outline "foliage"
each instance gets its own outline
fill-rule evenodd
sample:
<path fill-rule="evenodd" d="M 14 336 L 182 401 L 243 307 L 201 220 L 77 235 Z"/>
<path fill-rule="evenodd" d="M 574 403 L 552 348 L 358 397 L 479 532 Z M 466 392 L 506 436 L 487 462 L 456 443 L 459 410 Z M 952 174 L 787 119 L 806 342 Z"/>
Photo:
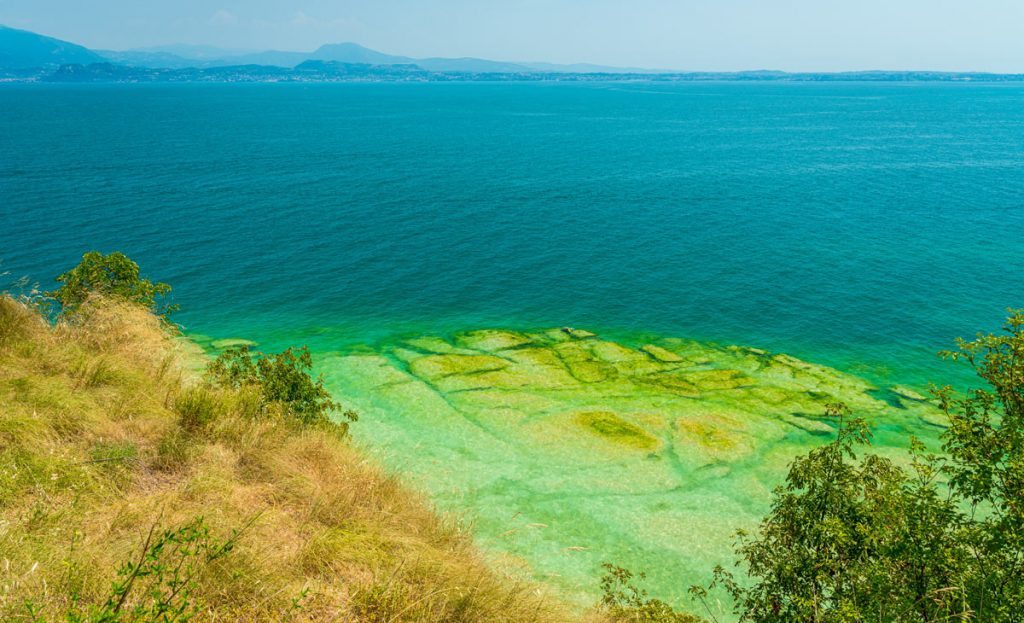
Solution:
<path fill-rule="evenodd" d="M 207 366 L 207 372 L 210 379 L 221 386 L 236 389 L 246 387 L 257 388 L 265 405 L 280 405 L 289 414 L 305 424 L 310 424 L 328 421 L 328 413 L 340 409 L 341 405 L 332 400 L 320 377 L 315 380 L 311 377 L 312 359 L 307 347 L 299 349 L 291 348 L 277 354 L 252 353 L 247 345 L 228 349 Z M 344 411 L 343 416 L 350 421 L 355 421 L 357 416 L 353 411 Z"/>
<path fill-rule="evenodd" d="M 634 577 L 633 573 L 626 569 L 607 563 L 601 566 L 606 570 L 600 584 L 603 595 L 600 603 L 614 623 L 699 623 L 700 619 L 691 615 L 673 610 L 671 606 L 660 600 L 649 597 L 647 591 L 636 586 L 632 581 Z M 641 573 L 636 577 L 640 580 L 645 579 L 645 574 Z"/>
<path fill-rule="evenodd" d="M 113 252 L 107 255 L 95 251 L 91 251 L 84 254 L 80 264 L 55 278 L 62 286 L 49 294 L 57 301 L 65 312 L 74 312 L 93 294 L 125 299 L 144 306 L 163 318 L 178 309 L 178 305 L 168 304 L 165 300 L 172 288 L 166 283 L 155 283 L 140 276 L 140 267 L 123 253 Z"/>
<path fill-rule="evenodd" d="M 942 408 L 950 420 L 950 427 L 944 438 L 944 449 L 951 459 L 944 470 L 958 499 L 968 509 L 955 534 L 967 551 L 970 560 L 963 579 L 968 601 L 973 605 L 978 619 L 988 621 L 1024 621 L 1024 310 L 1011 310 L 1001 334 L 978 335 L 974 341 L 958 340 L 957 350 L 941 353 L 946 357 L 967 362 L 988 386 L 957 397 L 949 386 L 935 390 Z"/>
<path fill-rule="evenodd" d="M 173 408 L 179 413 L 182 428 L 190 432 L 200 429 L 218 419 L 224 412 L 223 405 L 216 395 L 205 387 L 193 387 L 186 390 L 176 397 Z"/>
<path fill-rule="evenodd" d="M 949 502 L 937 497 L 933 472 L 926 461 L 919 463 L 913 477 L 887 459 L 868 454 L 858 460 L 856 448 L 869 443 L 870 434 L 865 420 L 851 416 L 844 405 L 829 405 L 828 414 L 837 420 L 838 434 L 832 442 L 796 459 L 791 465 L 784 485 L 776 490 L 771 510 L 755 538 L 740 531 L 737 550 L 752 584 L 720 568 L 716 570 L 716 579 L 731 593 L 742 620 L 784 622 L 930 621 L 966 618 L 960 591 L 950 582 L 956 571 L 957 549 L 950 540 L 948 528 L 956 513 Z"/>
<path fill-rule="evenodd" d="M 202 604 L 193 597 L 197 586 L 197 578 L 204 568 L 229 554 L 237 543 L 239 532 L 235 530 L 227 540 L 219 541 L 212 536 L 201 516 L 174 530 L 165 530 L 154 539 L 156 524 L 152 526 L 142 546 L 138 559 L 125 562 L 118 571 L 118 578 L 113 583 L 109 594 L 102 605 L 70 610 L 65 617 L 67 623 L 117 623 L 140 622 L 183 623 L 190 621 L 200 612 Z"/>
<path fill-rule="evenodd" d="M 831 443 L 793 461 L 784 486 L 776 490 L 772 508 L 755 536 L 739 533 L 737 551 L 746 579 L 718 567 L 714 576 L 734 597 L 736 612 L 743 621 L 844 622 L 960 621 L 1013 622 L 1024 620 L 1024 340 L 1024 312 L 1012 310 L 1001 334 L 980 335 L 973 341 L 958 340 L 957 349 L 941 355 L 970 364 L 987 387 L 957 394 L 949 386 L 933 390 L 951 425 L 943 434 L 944 456 L 927 455 L 921 443 L 911 439 L 909 469 L 872 454 L 858 458 L 856 450 L 870 441 L 866 424 L 841 405 L 830 406 L 829 414 L 838 419 L 838 435 Z"/>

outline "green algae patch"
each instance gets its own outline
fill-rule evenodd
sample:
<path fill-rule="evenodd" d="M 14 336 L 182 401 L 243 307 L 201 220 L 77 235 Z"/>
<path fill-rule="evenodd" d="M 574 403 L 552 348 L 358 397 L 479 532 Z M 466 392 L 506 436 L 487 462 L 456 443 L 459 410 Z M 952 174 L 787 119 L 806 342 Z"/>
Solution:
<path fill-rule="evenodd" d="M 223 339 L 213 340 L 210 344 L 214 350 L 225 350 L 231 348 L 236 348 L 246 346 L 252 347 L 257 345 L 257 343 L 250 340 L 238 338 L 231 338 L 227 339 Z"/>
<path fill-rule="evenodd" d="M 615 364 L 646 362 L 646 356 L 639 351 L 614 342 L 606 341 L 594 341 L 587 344 L 591 353 L 598 359 L 605 362 Z"/>
<path fill-rule="evenodd" d="M 736 370 L 726 369 L 719 369 L 715 370 L 710 370 L 694 372 L 686 375 L 685 379 L 701 391 L 712 391 L 736 389 L 744 386 L 753 384 L 752 379 L 741 372 Z"/>
<path fill-rule="evenodd" d="M 904 385 L 897 385 L 890 388 L 890 391 L 901 398 L 915 402 L 923 402 L 927 400 L 927 397 Z"/>
<path fill-rule="evenodd" d="M 404 344 L 414 350 L 422 351 L 426 353 L 439 354 L 447 354 L 457 352 L 457 349 L 449 342 L 441 338 L 429 336 L 407 339 Z"/>
<path fill-rule="evenodd" d="M 484 355 L 470 355 L 455 354 L 451 355 L 432 355 L 420 357 L 414 356 L 408 365 L 415 376 L 427 379 L 435 379 L 457 375 L 479 374 L 499 370 L 510 365 L 507 361 L 494 356 Z"/>
<path fill-rule="evenodd" d="M 602 362 L 590 361 L 580 361 L 570 360 L 565 362 L 567 368 L 572 377 L 581 383 L 598 383 L 612 379 L 616 377 L 618 373 L 614 366 L 609 365 Z"/>
<path fill-rule="evenodd" d="M 652 450 L 658 447 L 658 441 L 639 427 L 624 420 L 613 412 L 578 412 L 574 417 L 575 422 L 589 431 L 610 442 L 643 450 Z"/>
<path fill-rule="evenodd" d="M 583 329 L 569 328 L 568 327 L 560 330 L 571 338 L 578 340 L 587 339 L 596 337 L 596 333 L 591 332 Z"/>
<path fill-rule="evenodd" d="M 466 348 L 488 352 L 494 352 L 522 346 L 531 343 L 530 337 L 516 332 L 495 330 L 479 330 L 460 334 L 456 338 L 459 345 Z"/>
<path fill-rule="evenodd" d="M 657 361 L 665 363 L 677 363 L 685 361 L 682 357 L 675 353 L 664 348 L 650 344 L 646 344 L 639 349 L 646 353 Z"/>
<path fill-rule="evenodd" d="M 704 451 L 719 458 L 738 458 L 736 451 L 741 450 L 745 454 L 751 451 L 750 447 L 741 447 L 743 440 L 743 433 L 742 429 L 735 420 L 721 415 L 714 415 L 703 418 L 679 418 L 676 422 L 677 444 L 696 445 Z"/>

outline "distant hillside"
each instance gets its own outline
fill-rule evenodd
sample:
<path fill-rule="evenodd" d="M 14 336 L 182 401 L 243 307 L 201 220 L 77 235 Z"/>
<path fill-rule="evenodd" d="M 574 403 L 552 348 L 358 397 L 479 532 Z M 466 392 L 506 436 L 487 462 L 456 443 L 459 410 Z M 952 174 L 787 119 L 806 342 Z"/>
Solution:
<path fill-rule="evenodd" d="M 516 63 L 468 57 L 460 58 L 431 57 L 421 59 L 384 53 L 350 42 L 323 45 L 313 52 L 303 52 L 272 50 L 254 52 L 223 49 L 210 46 L 178 44 L 122 51 L 110 50 L 91 50 L 74 44 L 29 32 L 0 26 L 0 70 L 16 70 L 57 67 L 72 64 L 85 66 L 96 63 L 111 63 L 135 68 L 180 70 L 193 68 L 202 69 L 259 65 L 292 69 L 307 61 L 316 61 L 375 66 L 414 65 L 431 72 L 500 73 L 647 73 L 643 70 L 632 69 L 618 70 L 614 68 L 594 65 L 563 65 L 548 63 Z"/>
<path fill-rule="evenodd" d="M 0 69 L 25 69 L 55 67 L 70 63 L 85 64 L 103 61 L 101 56 L 82 46 L 27 31 L 0 26 Z"/>
<path fill-rule="evenodd" d="M 520 64 L 473 58 L 459 58 L 455 59 L 441 58 L 416 59 L 416 64 L 430 71 L 445 72 L 494 73 L 533 73 L 536 71 L 528 67 Z"/>
<path fill-rule="evenodd" d="M 408 57 L 391 55 L 379 52 L 354 43 L 325 44 L 309 55 L 309 60 L 331 61 L 345 63 L 362 63 L 376 65 L 415 64 L 415 59 Z"/>
<path fill-rule="evenodd" d="M 136 67 L 178 69 L 190 67 L 204 68 L 249 65 L 262 65 L 293 68 L 307 61 L 322 61 L 349 64 L 384 66 L 393 65 L 416 65 L 428 71 L 441 72 L 506 73 L 534 72 L 539 70 L 529 65 L 474 58 L 432 58 L 420 59 L 383 53 L 351 42 L 324 45 L 312 52 L 270 51 L 243 53 L 231 53 L 225 50 L 221 56 L 215 55 L 216 49 L 200 48 L 202 53 L 190 54 L 190 48 L 198 46 L 166 46 L 149 50 L 138 50 L 123 52 L 102 52 L 106 60 Z M 551 64 L 544 67 L 545 72 L 558 71 L 562 66 Z M 573 71 L 566 67 L 560 71 Z"/>
<path fill-rule="evenodd" d="M 507 62 L 476 58 L 417 58 L 387 54 L 350 42 L 324 45 L 311 52 L 269 50 L 252 52 L 198 45 L 180 44 L 122 51 L 95 51 L 67 42 L 21 30 L 0 26 L 0 82 L 21 81 L 81 82 L 249 82 L 436 81 L 681 81 L 896 82 L 967 82 L 1024 82 L 1024 74 L 1003 74 L 921 71 L 869 71 L 830 73 L 792 73 L 764 70 L 733 72 L 681 72 L 661 69 L 621 68 L 582 63 L 570 65 L 540 62 Z"/>

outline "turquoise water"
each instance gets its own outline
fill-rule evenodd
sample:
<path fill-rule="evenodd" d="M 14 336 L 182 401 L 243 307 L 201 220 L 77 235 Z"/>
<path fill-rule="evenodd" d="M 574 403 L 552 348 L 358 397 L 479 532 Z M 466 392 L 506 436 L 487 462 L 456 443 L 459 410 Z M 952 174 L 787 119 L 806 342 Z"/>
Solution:
<path fill-rule="evenodd" d="M 4 86 L 0 91 L 0 256 L 7 271 L 45 281 L 90 248 L 127 251 L 151 275 L 173 283 L 183 310 L 178 319 L 193 331 L 211 335 L 242 334 L 263 342 L 315 341 L 311 328 L 334 340 L 364 340 L 381 334 L 487 326 L 583 326 L 619 332 L 642 331 L 761 346 L 856 371 L 913 381 L 952 375 L 932 355 L 953 337 L 996 326 L 1006 306 L 1024 304 L 1024 87 L 995 85 L 809 84 L 560 85 L 516 84 L 229 85 Z"/>
<path fill-rule="evenodd" d="M 332 388 L 364 415 L 353 433 L 386 465 L 403 472 L 443 508 L 470 513 L 482 545 L 588 604 L 605 559 L 648 569 L 655 594 L 677 600 L 717 562 L 727 562 L 732 528 L 754 526 L 791 456 L 821 442 L 831 429 L 817 418 L 826 399 L 841 398 L 876 417 L 883 452 L 902 446 L 911 431 L 934 441 L 939 429 L 925 403 L 888 386 L 965 379 L 967 374 L 933 356 L 958 336 L 997 327 L 1007 306 L 1024 306 L 1024 86 L 901 84 L 469 84 L 2 86 L 0 97 L 0 269 L 44 284 L 90 249 L 126 251 L 151 276 L 174 284 L 180 322 L 195 336 L 251 338 L 267 349 L 310 344 Z M 767 348 L 865 377 L 877 386 L 766 353 L 692 346 L 671 336 Z M 601 338 L 566 342 L 565 333 L 460 334 L 475 328 L 535 329 L 568 325 L 597 331 Z M 593 436 L 594 418 L 626 423 L 635 445 Z M 666 359 L 639 349 L 649 342 L 674 350 Z M 406 336 L 445 336 L 445 340 L 401 342 Z"/>

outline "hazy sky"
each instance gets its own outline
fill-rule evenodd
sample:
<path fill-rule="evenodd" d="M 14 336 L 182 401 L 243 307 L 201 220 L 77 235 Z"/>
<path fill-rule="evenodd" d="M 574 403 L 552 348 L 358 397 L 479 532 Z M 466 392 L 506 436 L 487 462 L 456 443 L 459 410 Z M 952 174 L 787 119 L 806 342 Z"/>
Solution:
<path fill-rule="evenodd" d="M 1024 73 L 1024 0 L 505 0 L 119 0 L 0 0 L 0 24 L 24 28 L 102 49 L 121 49 L 182 42 L 235 48 L 311 50 L 326 42 L 353 41 L 385 52 L 414 56 L 475 56 L 501 60 L 579 62 L 658 68 L 731 70 L 763 68 L 793 70 L 904 69 L 980 70 Z"/>

